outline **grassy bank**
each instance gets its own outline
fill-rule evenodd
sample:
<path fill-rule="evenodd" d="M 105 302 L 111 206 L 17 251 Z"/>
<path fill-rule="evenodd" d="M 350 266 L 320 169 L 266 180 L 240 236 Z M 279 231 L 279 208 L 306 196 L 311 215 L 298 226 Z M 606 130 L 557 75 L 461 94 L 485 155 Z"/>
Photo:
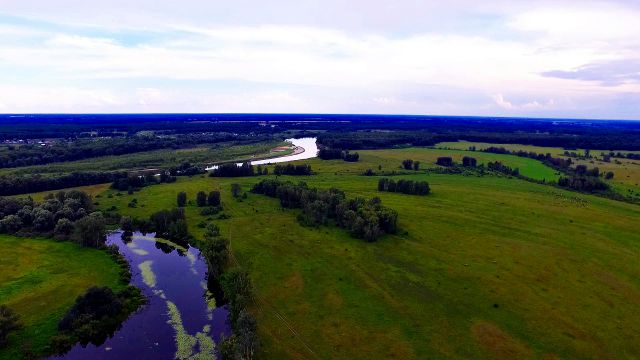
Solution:
<path fill-rule="evenodd" d="M 23 347 L 30 347 L 34 354 L 42 354 L 51 337 L 56 334 L 58 322 L 74 302 L 77 296 L 83 294 L 90 286 L 108 286 L 117 291 L 124 287 L 120 280 L 120 268 L 107 253 L 94 249 L 84 248 L 69 242 L 58 242 L 48 239 L 28 239 L 0 235 L 0 245 L 4 249 L 0 255 L 0 304 L 5 304 L 14 309 L 21 317 L 24 329 L 9 337 L 10 344 L 7 349 L 0 350 L 0 360 L 19 359 Z"/>

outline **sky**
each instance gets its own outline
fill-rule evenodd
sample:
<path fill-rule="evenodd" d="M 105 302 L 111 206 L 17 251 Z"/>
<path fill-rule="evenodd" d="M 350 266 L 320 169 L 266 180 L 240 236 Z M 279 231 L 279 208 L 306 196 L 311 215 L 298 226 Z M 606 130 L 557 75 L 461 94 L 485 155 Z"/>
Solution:
<path fill-rule="evenodd" d="M 152 113 L 175 112 L 363 113 L 547 117 L 610 119 L 640 119 L 640 1 L 598 1 L 449 0 L 445 1 L 391 0 L 135 0 L 0 0 L 0 113 Z"/>

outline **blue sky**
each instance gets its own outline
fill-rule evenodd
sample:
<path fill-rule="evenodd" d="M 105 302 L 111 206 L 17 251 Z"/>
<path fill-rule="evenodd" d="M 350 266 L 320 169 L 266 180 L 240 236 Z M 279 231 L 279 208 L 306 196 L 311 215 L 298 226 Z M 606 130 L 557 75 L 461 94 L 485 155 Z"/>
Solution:
<path fill-rule="evenodd" d="M 226 1 L 202 0 L 161 1 L 0 0 L 0 113 L 47 112 L 286 112 L 426 114 L 640 119 L 640 5 L 631 1 L 473 1 L 469 0 L 431 1 L 325 0 Z"/>

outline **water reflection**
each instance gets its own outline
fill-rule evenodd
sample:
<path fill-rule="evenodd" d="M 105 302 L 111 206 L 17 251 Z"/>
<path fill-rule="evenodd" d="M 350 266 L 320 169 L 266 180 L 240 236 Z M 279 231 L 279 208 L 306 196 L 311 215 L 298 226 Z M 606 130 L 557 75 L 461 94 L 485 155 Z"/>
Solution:
<path fill-rule="evenodd" d="M 228 337 L 231 333 L 227 320 L 228 310 L 222 301 L 220 286 L 215 279 L 207 279 L 207 264 L 201 259 L 199 251 L 187 244 L 178 244 L 139 233 L 125 234 L 120 231 L 109 235 L 107 244 L 116 244 L 129 262 L 132 272 L 132 284 L 142 289 L 150 302 L 137 313 L 131 316 L 113 336 L 93 344 L 78 345 L 62 357 L 66 359 L 185 359 L 195 356 L 213 359 L 215 346 L 222 334 Z"/>

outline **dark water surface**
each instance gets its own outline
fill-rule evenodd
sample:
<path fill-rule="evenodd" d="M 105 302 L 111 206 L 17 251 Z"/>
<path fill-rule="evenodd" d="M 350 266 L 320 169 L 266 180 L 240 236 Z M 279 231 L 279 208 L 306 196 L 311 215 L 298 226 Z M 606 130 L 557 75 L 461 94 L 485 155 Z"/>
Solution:
<path fill-rule="evenodd" d="M 151 234 L 134 233 L 130 240 L 123 240 L 121 231 L 110 233 L 107 243 L 117 245 L 130 264 L 132 273 L 132 284 L 140 288 L 149 299 L 149 303 L 123 323 L 122 327 L 110 338 L 98 346 L 91 344 L 85 346 L 77 345 L 61 358 L 68 359 L 163 359 L 214 358 L 215 346 L 222 334 L 229 336 L 231 331 L 227 321 L 228 311 L 226 306 L 216 307 L 216 296 L 207 289 L 206 264 L 199 256 L 199 251 L 193 247 L 183 246 L 161 239 L 157 239 Z"/>

